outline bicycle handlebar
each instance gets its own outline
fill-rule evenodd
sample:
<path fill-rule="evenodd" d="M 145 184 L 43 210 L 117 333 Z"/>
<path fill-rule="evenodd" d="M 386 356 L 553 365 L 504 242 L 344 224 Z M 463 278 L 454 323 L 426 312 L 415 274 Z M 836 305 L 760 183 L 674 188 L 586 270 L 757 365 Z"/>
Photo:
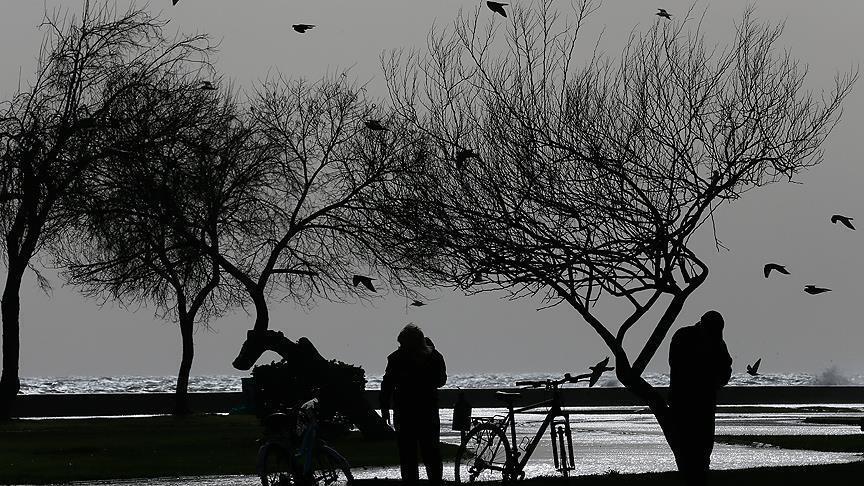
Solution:
<path fill-rule="evenodd" d="M 569 373 L 566 373 L 561 379 L 554 380 L 550 379 L 542 380 L 528 380 L 518 381 L 514 384 L 517 386 L 529 386 L 534 388 L 547 387 L 569 383 L 576 383 L 583 379 L 589 378 L 591 374 L 584 374 L 573 376 Z"/>
<path fill-rule="evenodd" d="M 534 381 L 516 381 L 515 384 L 517 386 L 528 386 L 537 387 L 546 382 Z"/>

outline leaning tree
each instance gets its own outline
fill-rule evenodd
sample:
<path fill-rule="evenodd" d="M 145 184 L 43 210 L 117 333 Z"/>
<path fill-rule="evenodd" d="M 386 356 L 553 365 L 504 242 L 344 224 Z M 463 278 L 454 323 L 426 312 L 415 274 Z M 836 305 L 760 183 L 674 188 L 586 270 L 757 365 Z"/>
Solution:
<path fill-rule="evenodd" d="M 19 389 L 20 288 L 24 274 L 42 248 L 63 235 L 70 222 L 58 211 L 59 203 L 93 165 L 113 156 L 101 139 L 103 128 L 129 122 L 108 116 L 112 105 L 140 84 L 141 76 L 157 76 L 177 70 L 204 59 L 209 49 L 205 36 L 170 37 L 163 33 L 165 22 L 133 6 L 121 11 L 111 2 L 85 2 L 78 16 L 68 16 L 59 11 L 47 16 L 42 26 L 45 32 L 34 77 L 26 87 L 0 106 L 0 226 L 3 232 L 2 247 L 7 273 L 0 310 L 3 329 L 3 367 L 0 379 L 0 418 L 9 417 L 12 403 Z M 36 272 L 40 285 L 48 282 Z"/>
<path fill-rule="evenodd" d="M 660 19 L 644 32 L 634 33 L 618 59 L 592 54 L 580 63 L 577 33 L 597 4 L 589 0 L 578 1 L 567 15 L 555 11 L 550 0 L 543 0 L 526 7 L 516 6 L 511 17 L 487 22 L 480 11 L 459 16 L 452 29 L 430 34 L 427 51 L 409 53 L 397 52 L 383 58 L 391 99 L 402 120 L 424 134 L 426 157 L 395 186 L 382 186 L 376 204 L 390 207 L 379 226 L 402 236 L 417 266 L 471 293 L 504 289 L 516 297 L 540 297 L 549 306 L 567 304 L 600 336 L 614 356 L 618 380 L 650 406 L 677 458 L 678 445 L 669 431 L 669 407 L 661 394 L 642 377 L 687 300 L 706 279 L 709 270 L 691 241 L 722 203 L 736 200 L 743 192 L 777 181 L 787 181 L 821 161 L 821 146 L 839 117 L 841 103 L 858 74 L 838 75 L 833 91 L 815 96 L 805 86 L 806 69 L 779 46 L 782 26 L 759 23 L 749 9 L 735 26 L 733 38 L 723 46 L 707 46 L 698 19 L 672 23 Z M 603 321 L 601 310 L 626 304 L 630 314 L 620 322 Z M 649 330 L 646 341 L 626 340 L 636 326 Z"/>
<path fill-rule="evenodd" d="M 256 153 L 259 148 L 251 145 L 255 132 L 242 119 L 242 110 L 235 97 L 209 88 L 212 82 L 193 71 L 182 76 L 162 77 L 141 85 L 113 107 L 117 117 L 129 118 L 129 122 L 106 131 L 105 137 L 110 140 L 116 156 L 90 171 L 81 181 L 74 198 L 70 197 L 64 207 L 65 214 L 77 221 L 74 230 L 52 249 L 63 276 L 88 296 L 130 307 L 149 305 L 155 307 L 158 316 L 177 322 L 180 331 L 182 351 L 176 387 L 175 414 L 189 413 L 187 393 L 194 352 L 195 325 L 205 327 L 234 303 L 230 286 L 220 285 L 221 269 L 199 246 L 186 241 L 185 233 L 189 229 L 208 245 L 218 249 L 219 243 L 214 184 L 228 160 Z"/>

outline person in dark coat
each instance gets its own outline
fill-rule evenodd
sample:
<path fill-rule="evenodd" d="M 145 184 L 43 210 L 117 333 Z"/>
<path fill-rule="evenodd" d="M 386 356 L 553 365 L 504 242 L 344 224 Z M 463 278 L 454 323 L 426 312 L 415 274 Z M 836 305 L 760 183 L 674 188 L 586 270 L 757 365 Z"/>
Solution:
<path fill-rule="evenodd" d="M 732 360 L 723 338 L 724 321 L 720 313 L 712 310 L 705 313 L 697 324 L 679 329 L 672 337 L 669 356 L 670 374 L 670 407 L 673 436 L 670 441 L 678 467 L 688 485 L 700 485 L 705 484 L 710 466 L 710 458 L 714 443 L 715 413 L 718 390 L 727 384 L 731 376 Z"/>
<path fill-rule="evenodd" d="M 393 423 L 396 429 L 402 479 L 405 484 L 417 483 L 419 476 L 417 452 L 419 448 L 430 484 L 440 486 L 443 468 L 440 447 L 440 425 L 437 389 L 446 383 L 446 367 L 443 357 L 435 348 L 430 339 L 425 336 L 419 327 L 412 323 L 405 326 L 398 336 L 399 348 L 388 356 L 386 371 L 381 384 L 380 399 L 382 415 L 390 424 L 390 407 L 392 402 L 394 412 Z"/>

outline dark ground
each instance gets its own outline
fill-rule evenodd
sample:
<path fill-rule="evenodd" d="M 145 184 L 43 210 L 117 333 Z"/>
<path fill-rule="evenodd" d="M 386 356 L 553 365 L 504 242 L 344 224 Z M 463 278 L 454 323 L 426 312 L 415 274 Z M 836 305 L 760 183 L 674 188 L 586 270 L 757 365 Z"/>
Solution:
<path fill-rule="evenodd" d="M 261 429 L 257 419 L 250 415 L 199 415 L 183 418 L 166 416 L 138 418 L 21 420 L 0 423 L 0 484 L 42 484 L 83 480 L 253 474 Z M 808 485 L 827 486 L 864 484 L 864 461 L 849 464 L 768 468 L 712 472 L 710 484 L 742 486 L 757 485 Z M 864 460 L 864 433 L 845 435 L 821 436 L 718 436 L 716 441 L 733 444 L 762 443 L 792 449 L 860 453 Z M 335 448 L 348 457 L 353 467 L 397 464 L 395 443 L 388 441 L 369 442 L 354 434 L 332 442 Z M 630 475 L 612 473 L 598 476 L 583 476 L 569 479 L 557 478 L 537 478 L 525 481 L 525 485 L 678 485 L 675 473 L 653 473 Z M 397 485 L 395 480 L 357 480 L 359 485 Z M 455 454 L 455 447 L 447 445 L 445 452 L 450 459 Z"/>

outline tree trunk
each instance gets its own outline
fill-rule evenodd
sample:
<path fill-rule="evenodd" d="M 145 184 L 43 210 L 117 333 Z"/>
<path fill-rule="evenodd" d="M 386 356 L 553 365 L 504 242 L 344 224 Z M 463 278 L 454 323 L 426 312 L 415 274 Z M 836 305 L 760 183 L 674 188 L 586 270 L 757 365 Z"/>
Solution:
<path fill-rule="evenodd" d="M 636 375 L 626 362 L 621 368 L 616 361 L 616 372 L 619 379 L 625 387 L 645 402 L 655 417 L 674 456 L 678 470 L 682 472 L 696 470 L 693 464 L 689 465 L 684 463 L 693 456 L 683 453 L 688 444 L 680 442 L 676 430 L 676 418 L 673 414 L 680 413 L 669 406 L 668 402 L 657 390 L 638 375 Z"/>
<path fill-rule="evenodd" d="M 250 293 L 250 297 L 252 298 L 256 313 L 256 317 L 254 325 L 254 331 L 263 331 L 269 329 L 269 311 L 263 291 L 255 291 Z"/>
<path fill-rule="evenodd" d="M 642 378 L 640 374 L 636 372 L 630 367 L 629 362 L 626 358 L 620 359 L 616 355 L 616 376 L 622 384 L 626 388 L 639 398 L 643 400 L 657 420 L 667 442 L 674 453 L 677 445 L 673 431 L 671 415 L 671 410 L 667 401 L 660 393 L 659 391 Z"/>
<path fill-rule="evenodd" d="M 194 316 L 183 315 L 179 320 L 182 344 L 182 353 L 180 366 L 175 393 L 175 415 L 185 415 L 191 412 L 188 405 L 188 390 L 189 376 L 194 356 Z"/>
<path fill-rule="evenodd" d="M 2 316 L 2 356 L 2 376 L 0 376 L 0 420 L 5 420 L 11 418 L 13 404 L 20 389 L 19 370 L 20 340 L 20 289 L 25 267 L 9 261 L 7 278 L 0 306 L 0 316 Z"/>

